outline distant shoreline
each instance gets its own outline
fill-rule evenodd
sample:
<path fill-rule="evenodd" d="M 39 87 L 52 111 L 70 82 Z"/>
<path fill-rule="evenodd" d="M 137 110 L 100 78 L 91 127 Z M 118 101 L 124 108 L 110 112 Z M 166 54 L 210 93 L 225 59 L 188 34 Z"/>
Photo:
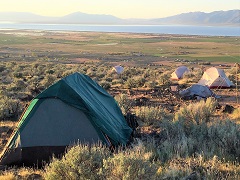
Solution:
<path fill-rule="evenodd" d="M 58 31 L 65 31 L 88 32 L 107 32 L 114 33 L 112 32 L 125 33 L 143 33 L 162 34 L 166 34 L 189 35 L 212 36 L 240 36 L 239 27 L 219 26 L 204 26 L 182 25 L 103 25 L 69 24 L 22 24 L 0 23 L 0 30 L 12 29 L 19 30 L 35 30 Z"/>

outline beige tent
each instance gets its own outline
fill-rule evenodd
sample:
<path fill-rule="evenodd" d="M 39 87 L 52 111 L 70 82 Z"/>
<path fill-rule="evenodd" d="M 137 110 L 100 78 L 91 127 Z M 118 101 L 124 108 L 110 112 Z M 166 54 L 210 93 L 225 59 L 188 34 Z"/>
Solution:
<path fill-rule="evenodd" d="M 207 69 L 204 73 L 202 77 L 199 81 L 198 83 L 199 85 L 208 86 L 210 88 L 228 88 L 235 85 L 228 79 L 228 78 L 225 73 L 224 70 L 216 68 L 217 67 L 212 67 L 208 69 Z"/>
<path fill-rule="evenodd" d="M 178 80 L 183 78 L 184 73 L 189 72 L 188 68 L 185 66 L 181 66 L 177 68 L 171 75 L 171 79 L 174 80 Z"/>

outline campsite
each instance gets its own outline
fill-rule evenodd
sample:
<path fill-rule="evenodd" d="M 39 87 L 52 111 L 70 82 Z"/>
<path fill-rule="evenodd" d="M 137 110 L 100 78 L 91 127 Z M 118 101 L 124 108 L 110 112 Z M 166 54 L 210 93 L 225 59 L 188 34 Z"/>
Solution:
<path fill-rule="evenodd" d="M 75 179 L 79 177 L 86 179 L 157 179 L 229 179 L 240 179 L 240 96 L 239 37 L 189 36 L 181 35 L 153 34 L 85 32 L 43 31 L 17 30 L 0 30 L 0 40 L 2 44 L 0 48 L 0 92 L 1 144 L 0 149 L 2 153 L 0 179 Z M 82 121 L 76 121 L 80 116 Z M 55 156 L 51 157 L 53 151 Z"/>

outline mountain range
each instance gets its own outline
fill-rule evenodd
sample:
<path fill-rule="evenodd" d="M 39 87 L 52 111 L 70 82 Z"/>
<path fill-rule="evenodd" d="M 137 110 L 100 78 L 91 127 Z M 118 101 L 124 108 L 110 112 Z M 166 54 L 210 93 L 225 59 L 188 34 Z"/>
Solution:
<path fill-rule="evenodd" d="M 42 16 L 31 13 L 23 12 L 0 12 L 0 22 L 4 22 L 27 23 L 42 23 L 46 24 L 50 23 L 59 24 L 104 24 L 111 25 L 109 24 L 118 25 L 127 24 L 136 25 L 162 25 L 164 24 L 169 25 L 173 24 L 176 25 L 223 25 L 240 26 L 240 10 L 230 10 L 228 11 L 215 11 L 210 13 L 200 12 L 194 12 L 184 13 L 176 15 L 163 18 L 145 19 L 122 19 L 111 15 L 99 14 L 89 14 L 80 12 L 76 12 L 65 16 L 59 17 L 54 17 Z"/>

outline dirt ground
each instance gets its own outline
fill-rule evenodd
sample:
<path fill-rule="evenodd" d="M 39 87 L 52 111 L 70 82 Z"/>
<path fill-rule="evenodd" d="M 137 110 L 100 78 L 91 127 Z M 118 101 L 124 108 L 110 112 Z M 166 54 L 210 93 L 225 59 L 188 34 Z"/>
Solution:
<path fill-rule="evenodd" d="M 222 104 L 223 105 L 224 105 L 228 104 L 233 106 L 237 108 L 237 107 L 240 108 L 240 92 L 238 88 L 238 92 L 236 88 L 232 88 L 230 89 L 223 89 L 213 90 L 214 93 L 220 96 L 221 96 L 218 100 L 218 102 Z"/>

